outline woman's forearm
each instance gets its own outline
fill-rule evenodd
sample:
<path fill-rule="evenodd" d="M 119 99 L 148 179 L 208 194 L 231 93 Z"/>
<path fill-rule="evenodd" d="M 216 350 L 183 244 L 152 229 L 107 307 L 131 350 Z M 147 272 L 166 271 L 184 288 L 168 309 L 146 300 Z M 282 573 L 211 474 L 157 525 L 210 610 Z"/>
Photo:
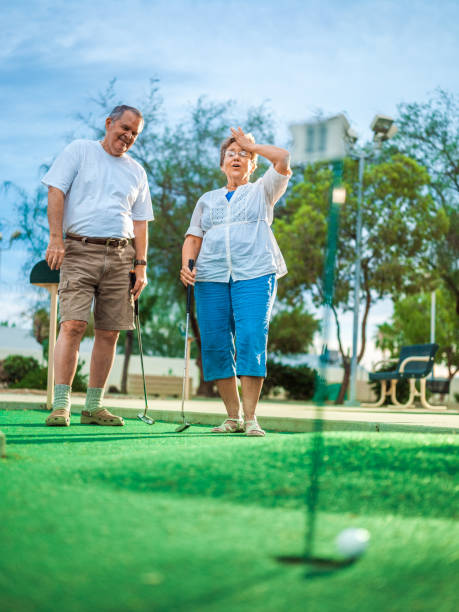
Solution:
<path fill-rule="evenodd" d="M 273 165 L 276 171 L 282 174 L 286 175 L 290 174 L 290 155 L 288 151 L 279 147 L 273 145 L 253 144 L 251 151 L 269 160 Z"/>
<path fill-rule="evenodd" d="M 185 287 L 189 284 L 194 285 L 196 274 L 196 268 L 190 271 L 188 263 L 190 259 L 196 261 L 200 251 L 203 239 L 199 237 L 190 234 L 186 236 L 182 249 L 182 267 L 180 273 L 180 278 Z"/>
<path fill-rule="evenodd" d="M 184 242 L 182 250 L 182 266 L 188 267 L 188 261 L 191 259 L 196 260 L 199 254 L 202 242 L 202 238 L 195 236 L 191 235 L 187 235 Z"/>

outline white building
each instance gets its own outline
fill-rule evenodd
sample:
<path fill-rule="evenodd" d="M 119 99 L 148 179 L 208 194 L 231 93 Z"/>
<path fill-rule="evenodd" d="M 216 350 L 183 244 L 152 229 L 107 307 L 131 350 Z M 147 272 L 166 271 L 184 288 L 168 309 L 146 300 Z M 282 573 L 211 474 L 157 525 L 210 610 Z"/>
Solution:
<path fill-rule="evenodd" d="M 342 113 L 327 119 L 319 119 L 301 123 L 291 124 L 289 127 L 293 139 L 293 143 L 291 153 L 292 164 L 312 163 L 326 159 L 331 160 L 344 158 L 346 153 L 346 142 L 349 138 L 350 132 L 350 124 L 346 117 Z"/>

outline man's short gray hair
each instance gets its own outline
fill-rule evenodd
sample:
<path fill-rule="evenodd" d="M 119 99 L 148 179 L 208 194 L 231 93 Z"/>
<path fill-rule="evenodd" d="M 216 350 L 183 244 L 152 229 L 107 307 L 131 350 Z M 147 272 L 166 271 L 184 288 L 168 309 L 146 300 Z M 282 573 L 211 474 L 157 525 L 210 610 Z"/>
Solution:
<path fill-rule="evenodd" d="M 134 107 L 127 105 L 119 105 L 114 107 L 110 114 L 109 113 L 109 118 L 113 121 L 119 120 L 125 111 L 130 111 L 142 120 L 142 125 L 143 127 L 144 120 L 143 116 L 140 110 Z"/>

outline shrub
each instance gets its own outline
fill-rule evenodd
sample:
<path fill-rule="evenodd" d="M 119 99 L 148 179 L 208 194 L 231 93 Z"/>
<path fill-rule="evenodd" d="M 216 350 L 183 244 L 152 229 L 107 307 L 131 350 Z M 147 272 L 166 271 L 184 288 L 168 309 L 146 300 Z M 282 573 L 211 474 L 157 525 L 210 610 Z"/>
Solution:
<path fill-rule="evenodd" d="M 31 370 L 19 381 L 11 385 L 9 385 L 13 388 L 22 389 L 34 389 L 45 390 L 47 387 L 47 367 L 42 366 L 38 365 L 35 369 Z"/>
<path fill-rule="evenodd" d="M 267 376 L 263 385 L 262 394 L 265 398 L 275 387 L 282 387 L 285 391 L 288 399 L 303 400 L 310 400 L 314 395 L 315 390 L 316 372 L 312 369 L 305 365 L 295 366 L 289 366 L 268 359 L 267 368 Z"/>
<path fill-rule="evenodd" d="M 30 372 L 40 367 L 39 363 L 34 357 L 25 357 L 21 355 L 10 355 L 3 360 L 3 368 L 6 374 L 6 382 L 10 385 L 17 383 L 22 379 Z"/>
<path fill-rule="evenodd" d="M 3 363 L 3 367 L 7 373 L 9 386 L 12 388 L 23 389 L 32 389 L 43 390 L 47 389 L 47 367 L 39 364 L 37 360 L 31 357 L 25 357 L 18 355 L 13 355 L 6 358 Z M 78 392 L 85 392 L 87 388 L 87 376 L 81 373 L 84 363 L 79 361 L 72 386 L 72 390 Z"/>

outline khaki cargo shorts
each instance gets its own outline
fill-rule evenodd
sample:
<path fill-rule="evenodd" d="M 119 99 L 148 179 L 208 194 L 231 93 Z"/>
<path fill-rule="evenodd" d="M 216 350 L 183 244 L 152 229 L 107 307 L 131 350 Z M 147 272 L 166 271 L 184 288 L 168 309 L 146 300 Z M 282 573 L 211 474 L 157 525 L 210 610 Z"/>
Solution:
<path fill-rule="evenodd" d="M 135 248 L 130 243 L 125 248 L 86 243 L 65 238 L 65 254 L 60 272 L 59 301 L 60 321 L 77 320 L 88 322 L 93 301 L 94 301 L 94 312 L 95 328 L 105 330 L 134 330 L 134 301 L 130 293 L 129 272 L 132 268 L 135 255 Z"/>

